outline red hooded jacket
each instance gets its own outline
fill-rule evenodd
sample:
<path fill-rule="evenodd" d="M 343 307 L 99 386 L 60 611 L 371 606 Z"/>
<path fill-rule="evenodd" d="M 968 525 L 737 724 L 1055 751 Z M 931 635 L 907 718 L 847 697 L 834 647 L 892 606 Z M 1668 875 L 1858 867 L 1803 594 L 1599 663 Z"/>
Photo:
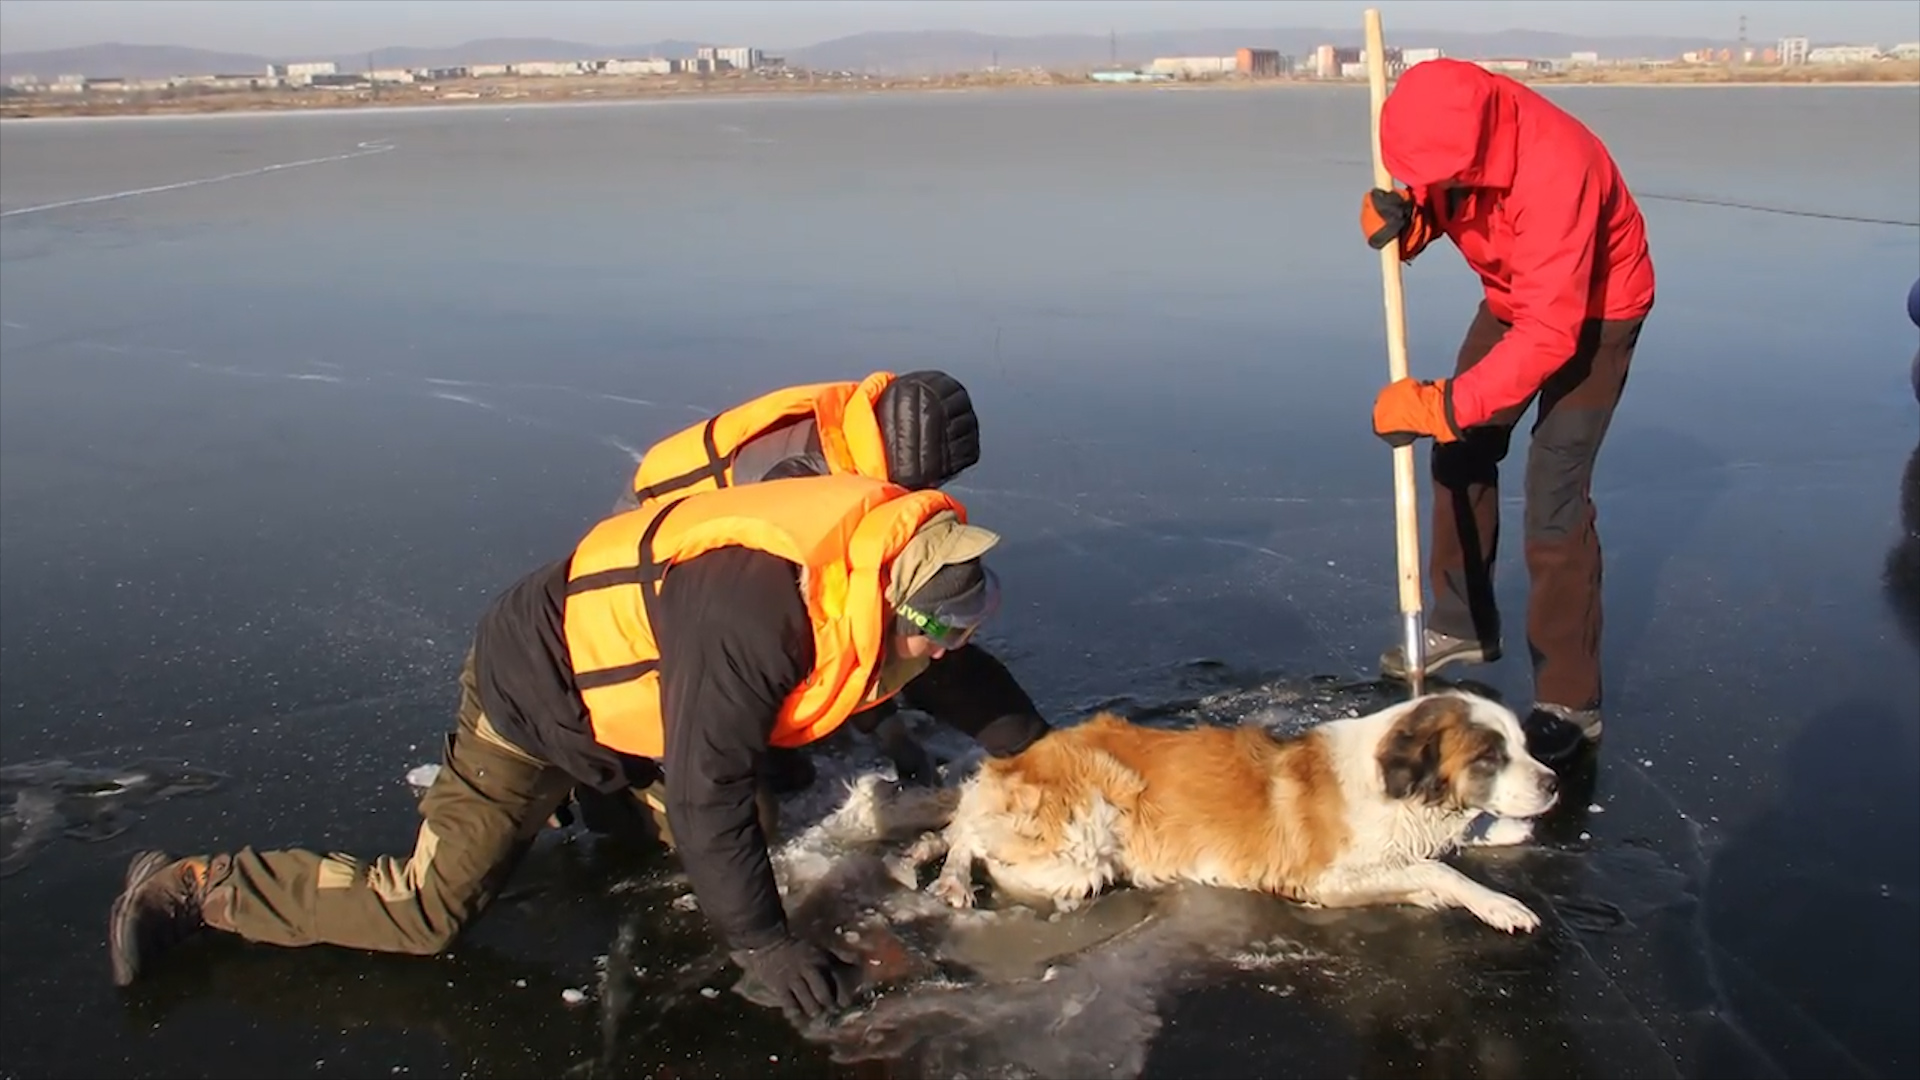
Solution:
<path fill-rule="evenodd" d="M 1654 304 L 1655 282 L 1642 216 L 1608 150 L 1588 128 L 1531 88 L 1470 63 L 1441 58 L 1415 65 L 1402 76 L 1384 103 L 1379 127 L 1383 158 L 1391 174 L 1410 189 L 1421 214 L 1453 241 L 1482 280 L 1490 310 L 1513 328 L 1483 359 L 1451 384 L 1455 423 L 1463 428 L 1482 423 L 1501 409 L 1521 403 L 1573 355 L 1582 323 L 1589 318 L 1616 320 L 1644 316 Z M 1452 194 L 1434 186 L 1449 181 L 1457 188 Z"/>

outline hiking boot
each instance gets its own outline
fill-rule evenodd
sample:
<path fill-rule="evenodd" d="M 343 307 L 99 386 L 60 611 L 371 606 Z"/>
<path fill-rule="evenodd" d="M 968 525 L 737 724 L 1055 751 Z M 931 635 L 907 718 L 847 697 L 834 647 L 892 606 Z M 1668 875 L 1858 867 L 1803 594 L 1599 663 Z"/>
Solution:
<path fill-rule="evenodd" d="M 114 981 L 117 986 L 128 986 L 159 956 L 206 926 L 203 908 L 211 875 L 207 858 L 176 859 L 162 851 L 147 851 L 135 857 L 129 865 L 123 890 L 110 909 L 109 946 Z"/>
<path fill-rule="evenodd" d="M 1602 731 L 1602 718 L 1599 709 L 1582 710 L 1554 704 L 1539 703 L 1522 722 L 1529 754 L 1545 765 L 1557 769 L 1572 761 L 1584 749 L 1599 744 Z"/>
<path fill-rule="evenodd" d="M 1432 674 L 1447 664 L 1459 662 L 1474 663 L 1490 663 L 1498 660 L 1502 654 L 1499 642 L 1485 643 L 1456 637 L 1427 628 L 1423 633 L 1425 674 Z M 1387 677 L 1404 680 L 1407 676 L 1407 663 L 1402 645 L 1396 645 L 1383 653 L 1380 659 L 1381 672 Z"/>

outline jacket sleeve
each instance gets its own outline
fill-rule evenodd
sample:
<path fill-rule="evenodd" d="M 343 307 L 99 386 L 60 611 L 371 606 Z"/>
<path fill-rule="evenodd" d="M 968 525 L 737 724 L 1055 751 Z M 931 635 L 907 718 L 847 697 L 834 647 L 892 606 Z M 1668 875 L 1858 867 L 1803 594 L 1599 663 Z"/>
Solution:
<path fill-rule="evenodd" d="M 669 572 L 659 602 L 660 672 L 665 744 L 666 811 L 676 848 L 701 909 L 730 949 L 756 949 L 784 939 L 788 927 L 755 807 L 756 779 L 780 705 L 813 665 L 812 638 L 793 563 L 746 548 L 725 548 L 690 559 Z"/>
<path fill-rule="evenodd" d="M 1510 295 L 1513 312 L 1512 328 L 1478 363 L 1450 383 L 1452 418 L 1462 430 L 1484 422 L 1504 408 L 1521 404 L 1574 355 L 1589 305 L 1602 209 L 1599 187 L 1591 170 L 1579 167 L 1559 184 L 1521 199 L 1508 198 L 1513 230 Z"/>
<path fill-rule="evenodd" d="M 1031 699 L 1004 664 L 976 643 L 969 643 L 958 650 L 944 654 L 904 688 L 901 695 L 909 705 L 970 736 L 991 756 L 1004 757 L 1019 753 L 1051 730 Z"/>

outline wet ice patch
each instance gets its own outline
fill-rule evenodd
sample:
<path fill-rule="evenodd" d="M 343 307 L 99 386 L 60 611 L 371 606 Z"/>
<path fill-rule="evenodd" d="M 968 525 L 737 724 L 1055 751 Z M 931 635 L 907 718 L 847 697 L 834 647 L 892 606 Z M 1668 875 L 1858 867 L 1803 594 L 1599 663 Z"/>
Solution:
<path fill-rule="evenodd" d="M 87 766 L 59 758 L 0 766 L 0 878 L 18 872 L 49 844 L 61 838 L 90 842 L 108 841 L 125 833 L 138 820 L 126 811 L 177 796 L 205 794 L 222 786 L 226 779 L 222 774 L 178 763 L 142 762 L 124 766 Z"/>

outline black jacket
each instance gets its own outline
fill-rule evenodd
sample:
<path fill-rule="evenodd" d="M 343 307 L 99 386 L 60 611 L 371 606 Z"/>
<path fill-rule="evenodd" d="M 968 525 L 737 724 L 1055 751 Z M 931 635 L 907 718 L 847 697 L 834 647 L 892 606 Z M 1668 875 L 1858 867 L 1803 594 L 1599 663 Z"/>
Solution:
<path fill-rule="evenodd" d="M 702 908 L 731 948 L 759 948 L 783 938 L 785 917 L 753 805 L 757 775 L 780 704 L 814 667 L 812 628 L 801 597 L 796 564 L 754 549 L 735 547 L 712 551 L 675 566 L 665 577 L 656 611 L 666 752 L 664 763 L 667 812 L 679 855 Z M 476 634 L 475 673 L 482 705 L 497 730 L 524 750 L 565 770 L 582 784 L 607 792 L 621 790 L 650 763 L 627 760 L 595 742 L 572 676 L 561 629 L 568 561 L 560 559 L 511 586 L 482 617 Z M 1049 730 L 1028 695 L 1002 663 L 974 643 L 938 659 L 900 693 L 904 703 L 968 734 L 993 756 L 1016 754 Z"/>

